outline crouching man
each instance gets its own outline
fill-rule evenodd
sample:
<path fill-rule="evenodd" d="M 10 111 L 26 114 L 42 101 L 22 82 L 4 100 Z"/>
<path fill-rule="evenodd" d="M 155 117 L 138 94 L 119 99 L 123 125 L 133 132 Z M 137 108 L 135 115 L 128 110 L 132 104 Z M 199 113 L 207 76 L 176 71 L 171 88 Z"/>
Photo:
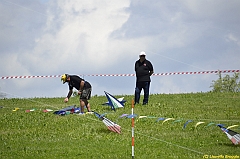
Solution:
<path fill-rule="evenodd" d="M 77 89 L 80 96 L 80 101 L 81 113 L 80 111 L 79 115 L 83 115 L 84 113 L 84 108 L 86 105 L 88 112 L 91 112 L 90 105 L 91 104 L 87 101 L 90 99 L 91 95 L 92 88 L 90 83 L 88 82 L 76 75 L 72 75 L 64 74 L 61 77 L 61 82 L 62 80 L 63 84 L 67 82 L 69 86 L 69 91 L 67 96 L 64 100 L 65 103 L 68 102 L 68 101 L 71 96 L 73 92 L 73 88 Z"/>

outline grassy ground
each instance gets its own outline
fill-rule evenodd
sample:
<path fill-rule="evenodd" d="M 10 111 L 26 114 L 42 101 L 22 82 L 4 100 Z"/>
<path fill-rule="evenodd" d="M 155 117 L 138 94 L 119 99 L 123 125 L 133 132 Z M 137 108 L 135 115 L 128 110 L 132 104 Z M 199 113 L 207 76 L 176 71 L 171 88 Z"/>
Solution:
<path fill-rule="evenodd" d="M 88 158 L 126 159 L 131 158 L 132 154 L 131 143 L 131 118 L 119 118 L 123 114 L 131 114 L 131 101 L 134 96 L 124 96 L 127 101 L 125 107 L 117 110 L 116 112 L 111 111 L 109 107 L 100 105 L 106 101 L 106 96 L 93 96 L 90 101 L 92 109 L 101 114 L 106 113 L 106 117 L 120 125 L 122 129 L 122 134 L 114 133 L 108 130 L 104 124 L 94 115 L 89 114 L 82 116 L 74 114 L 63 116 L 54 115 L 52 112 L 44 113 L 43 110 L 48 109 L 58 110 L 67 106 L 79 103 L 78 98 L 71 98 L 68 104 L 63 103 L 63 98 L 44 98 L 22 99 L 0 99 L 0 106 L 4 107 L 0 109 L 0 158 Z M 148 106 L 136 105 L 133 113 L 138 115 L 135 119 L 135 159 L 153 159 L 157 158 L 161 159 L 176 158 L 184 159 L 189 158 L 226 158 L 226 155 L 233 157 L 240 157 L 240 145 L 233 145 L 224 133 L 216 125 L 206 126 L 211 122 L 218 124 L 226 124 L 224 126 L 239 125 L 231 129 L 237 132 L 240 132 L 240 93 L 192 93 L 188 94 L 161 94 L 151 95 Z M 163 123 L 163 121 L 156 121 L 159 117 L 170 118 L 174 118 L 174 120 L 170 120 Z M 184 130 L 183 126 L 188 120 L 192 120 Z M 37 110 L 28 113 L 24 111 L 33 108 Z M 194 126 L 199 122 L 206 122 L 196 127 Z M 11 111 L 17 107 L 21 108 L 15 112 Z M 139 116 L 147 116 L 150 118 L 139 118 Z M 172 122 L 178 120 L 178 122 Z"/>

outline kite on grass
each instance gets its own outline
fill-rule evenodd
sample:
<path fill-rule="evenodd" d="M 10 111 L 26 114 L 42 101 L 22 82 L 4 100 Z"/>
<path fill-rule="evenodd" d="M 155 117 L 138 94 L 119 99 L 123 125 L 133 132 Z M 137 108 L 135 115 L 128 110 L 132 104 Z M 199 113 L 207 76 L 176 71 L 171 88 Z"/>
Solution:
<path fill-rule="evenodd" d="M 96 112 L 93 113 L 96 115 L 102 122 L 103 120 L 103 122 L 107 127 L 109 130 L 120 134 L 121 132 L 121 127 L 117 124 L 113 122 L 107 118 L 102 115 L 101 115 Z"/>
<path fill-rule="evenodd" d="M 52 112 L 54 110 L 50 109 L 47 109 L 43 110 L 43 112 Z"/>
<path fill-rule="evenodd" d="M 221 129 L 227 136 L 232 142 L 234 145 L 240 144 L 240 134 L 224 127 L 220 124 L 216 125 L 219 126 Z"/>
<path fill-rule="evenodd" d="M 183 127 L 183 129 L 185 129 L 188 123 L 193 122 L 192 120 L 188 120 L 187 123 L 186 121 Z"/>
<path fill-rule="evenodd" d="M 124 100 L 124 97 L 117 99 L 112 95 L 108 93 L 105 91 L 103 92 L 105 93 L 108 100 L 109 101 L 105 103 L 102 105 L 107 105 L 111 106 L 111 109 L 115 111 L 116 108 L 120 108 L 124 107 L 124 102 L 125 104 L 126 100 Z"/>
<path fill-rule="evenodd" d="M 206 122 L 198 122 L 199 123 L 196 123 L 195 128 L 195 130 L 197 126 Z"/>
<path fill-rule="evenodd" d="M 173 118 L 166 118 L 168 119 L 164 119 L 164 122 L 163 120 L 162 124 L 167 121 L 172 120 L 176 120 Z"/>
<path fill-rule="evenodd" d="M 65 115 L 69 113 L 74 113 L 76 108 L 74 107 L 77 105 L 71 105 L 73 106 L 69 106 L 60 110 L 54 112 L 54 114 L 61 115 Z"/>
<path fill-rule="evenodd" d="M 27 112 L 31 112 L 36 110 L 34 107 L 33 109 L 27 110 L 25 111 Z"/>

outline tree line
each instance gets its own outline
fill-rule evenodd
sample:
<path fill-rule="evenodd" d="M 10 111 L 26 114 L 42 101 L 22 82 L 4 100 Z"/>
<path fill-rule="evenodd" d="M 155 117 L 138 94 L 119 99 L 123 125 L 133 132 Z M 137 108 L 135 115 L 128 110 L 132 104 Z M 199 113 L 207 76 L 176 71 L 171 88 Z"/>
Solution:
<path fill-rule="evenodd" d="M 213 80 L 211 85 L 210 88 L 212 88 L 212 92 L 240 92 L 240 73 L 235 73 L 231 76 L 227 74 L 223 78 L 221 72 L 218 73 L 218 78 L 217 80 Z"/>

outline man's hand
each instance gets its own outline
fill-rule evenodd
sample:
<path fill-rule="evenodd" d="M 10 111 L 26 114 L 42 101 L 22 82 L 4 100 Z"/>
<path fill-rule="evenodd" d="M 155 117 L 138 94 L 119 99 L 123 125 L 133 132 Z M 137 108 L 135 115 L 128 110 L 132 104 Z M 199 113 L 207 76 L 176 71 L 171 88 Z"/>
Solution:
<path fill-rule="evenodd" d="M 66 97 L 64 100 L 65 104 L 66 103 L 68 102 L 68 98 Z"/>
<path fill-rule="evenodd" d="M 82 91 L 78 91 L 78 95 L 81 95 Z"/>

